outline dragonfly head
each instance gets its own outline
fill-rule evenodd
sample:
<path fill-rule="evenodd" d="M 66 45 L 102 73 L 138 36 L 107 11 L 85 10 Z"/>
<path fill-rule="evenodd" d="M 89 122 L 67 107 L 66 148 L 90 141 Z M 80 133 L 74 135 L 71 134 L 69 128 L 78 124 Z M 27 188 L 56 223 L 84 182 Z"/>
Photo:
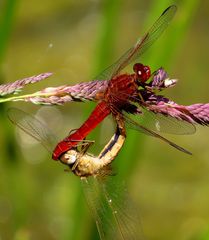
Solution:
<path fill-rule="evenodd" d="M 135 63 L 133 67 L 133 69 L 136 74 L 137 79 L 138 81 L 143 83 L 145 82 L 149 79 L 151 75 L 151 71 L 149 66 L 146 66 L 140 63 Z"/>
<path fill-rule="evenodd" d="M 74 164 L 77 160 L 78 156 L 78 152 L 75 150 L 70 150 L 65 153 L 59 158 L 61 162 L 67 165 L 69 165 L 69 166 Z"/>

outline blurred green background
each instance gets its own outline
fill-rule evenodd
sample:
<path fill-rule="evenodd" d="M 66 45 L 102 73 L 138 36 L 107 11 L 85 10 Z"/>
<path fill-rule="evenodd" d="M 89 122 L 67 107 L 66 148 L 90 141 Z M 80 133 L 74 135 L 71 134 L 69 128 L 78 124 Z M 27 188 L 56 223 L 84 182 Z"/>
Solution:
<path fill-rule="evenodd" d="M 162 66 L 167 70 L 170 76 L 179 79 L 178 85 L 173 89 L 167 91 L 166 95 L 179 103 L 187 105 L 194 103 L 209 101 L 208 91 L 209 37 L 208 23 L 209 19 L 209 5 L 208 1 L 188 0 L 175 1 L 111 0 L 61 0 L 57 1 L 23 0 L 0 0 L 0 77 L 1 83 L 9 82 L 43 72 L 53 71 L 53 77 L 39 84 L 27 87 L 26 92 L 33 92 L 45 87 L 76 83 L 89 80 L 110 64 L 135 42 L 162 12 L 166 7 L 174 3 L 178 5 L 178 11 L 167 31 L 153 47 L 143 56 L 142 61 L 154 70 Z M 59 107 L 43 107 L 21 102 L 1 105 L 0 144 L 0 239 L 98 239 L 94 223 L 88 209 L 77 177 L 63 171 L 64 166 L 51 160 L 42 146 L 15 129 L 6 117 L 6 109 L 13 106 L 23 109 L 28 112 L 42 116 L 62 139 L 70 129 L 79 127 L 87 117 L 96 104 L 92 103 L 72 103 Z M 126 143 L 115 162 L 117 170 L 128 186 L 131 197 L 139 209 L 145 237 L 150 240 L 175 240 L 204 240 L 209 239 L 209 151 L 208 143 L 209 128 L 198 127 L 197 134 L 189 136 L 169 136 L 167 137 L 193 152 L 193 157 L 187 156 L 154 139 L 146 137 L 129 130 Z M 90 138 L 96 140 L 95 154 L 99 151 L 104 143 L 108 141 L 113 131 L 112 120 L 106 120 L 99 130 L 94 131 Z"/>

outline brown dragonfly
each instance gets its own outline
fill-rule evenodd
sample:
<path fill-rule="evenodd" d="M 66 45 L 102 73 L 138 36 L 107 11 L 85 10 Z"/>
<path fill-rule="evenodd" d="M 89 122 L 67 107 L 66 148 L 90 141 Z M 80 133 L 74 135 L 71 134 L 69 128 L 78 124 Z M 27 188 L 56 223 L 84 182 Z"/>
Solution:
<path fill-rule="evenodd" d="M 59 159 L 61 163 L 68 166 L 73 173 L 80 178 L 84 191 L 86 199 L 92 213 L 101 239 L 103 240 L 116 239 L 120 240 L 131 239 L 133 240 L 144 239 L 139 219 L 133 206 L 127 190 L 116 177 L 112 175 L 111 164 L 116 157 L 119 151 L 124 144 L 125 138 L 120 129 L 120 126 L 117 126 L 116 132 L 110 140 L 105 146 L 99 155 L 95 156 L 87 152 L 88 148 L 95 142 L 91 141 L 87 141 L 80 142 L 73 148 L 67 152 Z M 38 141 L 51 153 L 54 147 L 57 143 L 57 138 L 47 126 L 44 122 L 21 110 L 16 108 L 12 108 L 8 110 L 8 116 L 11 122 Z"/>

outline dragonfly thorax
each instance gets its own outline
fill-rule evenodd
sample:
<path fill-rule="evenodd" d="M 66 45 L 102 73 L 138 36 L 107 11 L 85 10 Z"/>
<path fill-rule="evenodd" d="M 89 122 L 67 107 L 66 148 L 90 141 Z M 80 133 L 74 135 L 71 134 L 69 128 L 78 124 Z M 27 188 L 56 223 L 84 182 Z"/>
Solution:
<path fill-rule="evenodd" d="M 133 69 L 136 74 L 137 79 L 138 81 L 143 83 L 147 81 L 150 77 L 151 75 L 151 71 L 149 66 L 146 66 L 140 63 L 136 63 L 135 65 L 134 63 Z"/>

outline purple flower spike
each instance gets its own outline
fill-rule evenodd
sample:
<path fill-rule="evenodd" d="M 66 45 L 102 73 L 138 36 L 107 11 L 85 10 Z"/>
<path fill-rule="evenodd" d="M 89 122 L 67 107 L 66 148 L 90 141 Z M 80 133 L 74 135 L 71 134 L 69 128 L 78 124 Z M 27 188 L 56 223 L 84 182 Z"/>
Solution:
<path fill-rule="evenodd" d="M 172 87 L 176 85 L 177 81 L 176 79 L 169 79 L 168 76 L 167 72 L 162 68 L 159 68 L 154 74 L 152 79 L 149 85 L 150 85 L 150 87 L 154 90 L 162 90 L 166 88 Z"/>
<path fill-rule="evenodd" d="M 194 124 L 209 125 L 209 103 L 204 104 L 202 103 L 185 106 L 184 105 L 180 105 L 160 95 L 151 94 L 147 94 L 145 91 L 142 95 L 145 101 L 145 105 L 148 110 L 153 112 L 155 113 L 159 113 L 163 115 L 168 116 Z"/>
<path fill-rule="evenodd" d="M 30 77 L 15 81 L 15 82 L 5 84 L 1 85 L 0 86 L 0 96 L 4 96 L 10 94 L 16 94 L 20 92 L 21 90 L 25 85 L 38 82 L 51 76 L 53 74 L 51 73 L 43 73 L 38 75 Z"/>
<path fill-rule="evenodd" d="M 202 125 L 209 125 L 209 103 L 204 104 L 200 103 L 199 104 L 195 104 L 191 105 L 185 107 L 192 116 L 195 121 L 196 122 Z"/>
<path fill-rule="evenodd" d="M 90 82 L 77 84 L 73 86 L 63 85 L 65 86 L 53 87 L 49 87 L 37 92 L 32 94 L 31 96 L 27 95 L 27 96 L 18 100 L 29 102 L 31 102 L 35 104 L 50 105 L 60 105 L 73 101 L 87 101 L 85 100 L 91 101 L 95 100 L 97 93 L 102 92 L 107 88 L 108 82 L 109 81 L 92 81 Z"/>

